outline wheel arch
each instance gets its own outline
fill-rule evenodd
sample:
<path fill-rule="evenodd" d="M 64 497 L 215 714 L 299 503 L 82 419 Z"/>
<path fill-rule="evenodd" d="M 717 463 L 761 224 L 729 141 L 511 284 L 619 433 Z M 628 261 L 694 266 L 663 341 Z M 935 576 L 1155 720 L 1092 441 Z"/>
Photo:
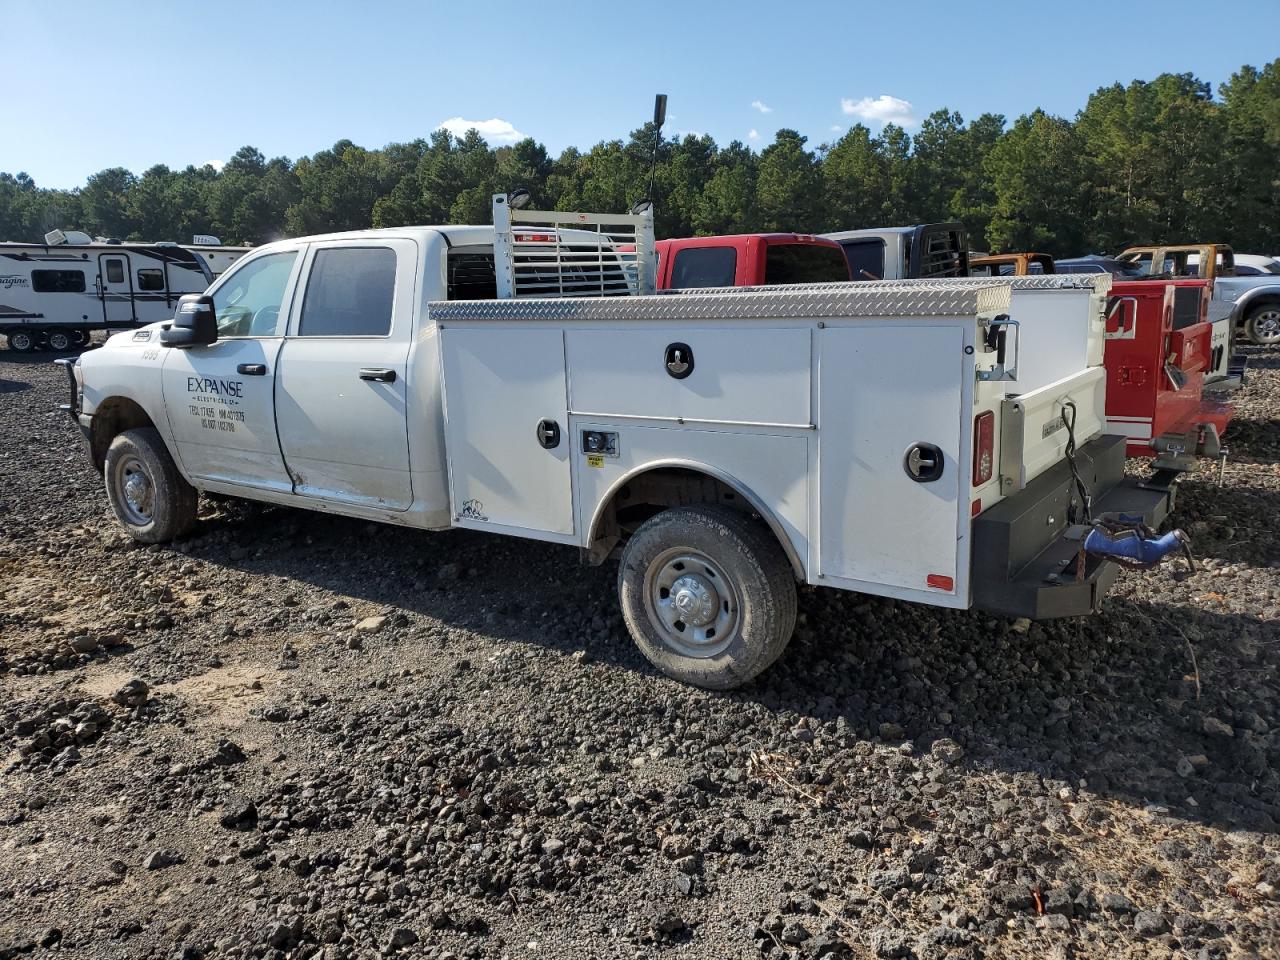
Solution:
<path fill-rule="evenodd" d="M 730 493 L 762 519 L 783 551 L 796 579 L 803 583 L 806 575 L 803 559 L 775 513 L 750 486 L 720 468 L 699 461 L 672 458 L 648 462 L 633 468 L 611 483 L 593 509 L 587 543 L 588 559 L 594 563 L 602 563 L 621 538 L 615 522 L 619 504 L 627 490 L 641 485 L 650 495 L 639 497 L 632 506 L 643 505 L 668 507 L 697 502 L 732 503 L 734 499 L 707 495 L 707 484 Z M 670 497 L 655 502 L 651 493 L 655 490 L 668 493 Z M 690 496 L 689 491 L 695 485 L 702 487 L 700 493 Z"/>
<path fill-rule="evenodd" d="M 111 396 L 100 402 L 94 410 L 89 441 L 91 457 L 95 467 L 99 473 L 103 472 L 108 448 L 115 437 L 126 430 L 148 427 L 156 428 L 156 424 L 142 406 L 130 398 L 122 396 Z"/>
<path fill-rule="evenodd" d="M 1234 318 L 1242 323 L 1255 308 L 1266 303 L 1280 303 L 1280 283 L 1274 283 L 1255 287 L 1245 292 L 1236 302 L 1234 309 Z"/>

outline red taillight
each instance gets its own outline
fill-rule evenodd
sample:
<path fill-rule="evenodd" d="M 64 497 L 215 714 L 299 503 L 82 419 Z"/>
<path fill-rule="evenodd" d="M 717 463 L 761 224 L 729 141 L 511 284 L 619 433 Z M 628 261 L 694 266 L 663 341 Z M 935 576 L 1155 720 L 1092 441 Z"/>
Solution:
<path fill-rule="evenodd" d="M 978 487 L 992 479 L 994 467 L 994 412 L 988 411 L 975 417 L 974 426 L 974 448 L 972 478 L 972 485 Z"/>
<path fill-rule="evenodd" d="M 954 581 L 951 576 L 939 574 L 928 574 L 926 580 L 927 586 L 948 591 L 954 590 Z"/>
<path fill-rule="evenodd" d="M 528 233 L 517 231 L 513 234 L 515 242 L 555 242 L 555 237 L 553 234 L 545 233 Z"/>
<path fill-rule="evenodd" d="M 982 501 L 980 498 L 972 501 L 971 504 L 971 517 L 976 517 L 982 513 Z"/>

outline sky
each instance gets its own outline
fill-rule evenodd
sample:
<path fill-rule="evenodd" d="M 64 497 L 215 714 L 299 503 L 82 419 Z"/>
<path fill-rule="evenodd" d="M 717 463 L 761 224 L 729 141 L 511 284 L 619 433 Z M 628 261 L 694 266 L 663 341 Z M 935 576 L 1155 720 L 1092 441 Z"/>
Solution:
<path fill-rule="evenodd" d="M 910 131 L 930 112 L 947 106 L 968 120 L 989 111 L 1012 119 L 1037 107 L 1072 118 L 1098 86 L 1188 71 L 1216 87 L 1244 64 L 1259 66 L 1280 55 L 1273 19 L 1251 30 L 1248 18 L 1203 16 L 1204 3 L 1169 0 L 1143 13 L 1089 0 L 1067 4 L 887 2 L 649 0 L 639 3 L 334 0 L 34 2 L 0 0 L 6 38 L 3 73 L 9 92 L 0 131 L 0 171 L 29 173 L 39 186 L 71 188 L 102 168 L 221 163 L 247 143 L 270 157 L 309 155 L 345 138 L 368 148 L 423 137 L 443 125 L 460 133 L 475 125 L 494 146 L 532 135 L 553 153 L 623 137 L 651 118 L 654 93 L 669 94 L 666 135 L 694 132 L 763 149 L 780 127 L 795 128 L 815 145 L 836 140 L 851 124 L 899 123 Z"/>

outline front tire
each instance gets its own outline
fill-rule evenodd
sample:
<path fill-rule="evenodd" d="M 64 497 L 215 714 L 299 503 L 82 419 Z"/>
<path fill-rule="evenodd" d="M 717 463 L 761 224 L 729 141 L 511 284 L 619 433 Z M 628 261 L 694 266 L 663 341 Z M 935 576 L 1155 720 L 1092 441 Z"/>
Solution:
<path fill-rule="evenodd" d="M 1280 343 L 1280 303 L 1266 303 L 1260 305 L 1250 312 L 1245 322 L 1245 335 L 1253 344 L 1268 346 Z"/>
<path fill-rule="evenodd" d="M 134 539 L 144 543 L 167 542 L 189 531 L 196 521 L 198 493 L 179 473 L 158 432 L 153 428 L 138 428 L 122 432 L 112 440 L 105 459 L 104 476 L 107 494 L 115 516 Z"/>
<path fill-rule="evenodd" d="M 701 688 L 724 690 L 743 685 L 770 666 L 783 652 L 792 635 L 796 617 L 796 588 L 790 565 L 770 530 L 746 513 L 719 505 L 694 505 L 666 510 L 645 521 L 626 544 L 621 558 L 618 587 L 622 611 L 631 635 L 646 658 L 666 675 Z"/>

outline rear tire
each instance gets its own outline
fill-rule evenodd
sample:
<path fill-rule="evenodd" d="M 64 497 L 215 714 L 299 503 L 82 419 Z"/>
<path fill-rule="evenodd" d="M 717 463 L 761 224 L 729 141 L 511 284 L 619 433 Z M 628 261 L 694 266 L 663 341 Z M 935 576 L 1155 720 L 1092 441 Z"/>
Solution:
<path fill-rule="evenodd" d="M 105 458 L 104 478 L 109 501 L 118 520 L 135 540 L 145 543 L 167 542 L 188 532 L 195 523 L 198 504 L 198 493 L 179 473 L 158 432 L 153 428 L 138 428 L 122 432 L 112 440 Z"/>
<path fill-rule="evenodd" d="M 73 348 L 72 332 L 64 329 L 56 328 L 49 328 L 44 331 L 47 349 L 56 352 L 67 352 Z"/>
<path fill-rule="evenodd" d="M 770 666 L 783 652 L 792 635 L 796 617 L 796 586 L 789 563 L 769 528 L 746 513 L 719 505 L 694 505 L 666 510 L 647 520 L 625 545 L 620 564 L 618 588 L 622 611 L 631 635 L 646 658 L 666 675 L 701 688 L 724 690 L 743 685 Z"/>
<path fill-rule="evenodd" d="M 87 346 L 90 342 L 91 338 L 91 334 L 88 329 L 78 328 L 72 331 L 72 343 L 74 348 L 81 348 Z"/>
<path fill-rule="evenodd" d="M 36 337 L 32 332 L 24 329 L 15 329 L 7 332 L 7 337 L 9 348 L 16 353 L 26 354 L 32 352 L 36 347 Z"/>
<path fill-rule="evenodd" d="M 1254 344 L 1268 346 L 1280 343 L 1280 303 L 1266 303 L 1258 306 L 1250 312 L 1245 322 L 1245 334 L 1248 340 Z"/>

